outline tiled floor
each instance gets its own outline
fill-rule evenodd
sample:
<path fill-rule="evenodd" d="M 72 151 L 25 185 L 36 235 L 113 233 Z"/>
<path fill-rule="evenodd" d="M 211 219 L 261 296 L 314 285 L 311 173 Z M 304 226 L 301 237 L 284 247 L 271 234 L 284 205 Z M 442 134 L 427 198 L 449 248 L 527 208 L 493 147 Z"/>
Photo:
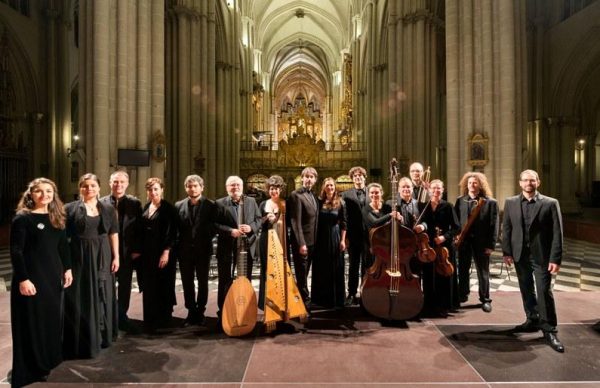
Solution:
<path fill-rule="evenodd" d="M 120 386 L 126 384 L 165 386 L 217 385 L 221 387 L 286 387 L 291 386 L 384 387 L 501 387 L 550 386 L 555 387 L 600 386 L 600 333 L 591 328 L 600 318 L 600 246 L 567 239 L 565 261 L 554 286 L 559 319 L 559 337 L 567 347 L 564 354 L 555 353 L 541 338 L 540 334 L 513 334 L 508 329 L 524 320 L 514 271 L 508 272 L 501 265 L 500 252 L 495 252 L 492 266 L 493 312 L 487 315 L 476 305 L 476 291 L 466 306 L 446 319 L 427 319 L 391 324 L 367 316 L 357 306 L 341 312 L 316 311 L 308 323 L 291 322 L 272 334 L 264 335 L 259 324 L 253 335 L 243 338 L 230 338 L 216 331 L 216 278 L 212 278 L 208 310 L 208 328 L 175 328 L 156 336 L 121 334 L 121 338 L 96 359 L 67 361 L 54 370 L 47 385 L 56 387 L 91 385 Z M 0 376 L 5 376 L 11 365 L 9 293 L 0 291 Z M 141 294 L 133 292 L 130 316 L 138 322 L 141 318 Z M 179 284 L 178 304 L 174 313 L 178 323 L 186 316 Z"/>

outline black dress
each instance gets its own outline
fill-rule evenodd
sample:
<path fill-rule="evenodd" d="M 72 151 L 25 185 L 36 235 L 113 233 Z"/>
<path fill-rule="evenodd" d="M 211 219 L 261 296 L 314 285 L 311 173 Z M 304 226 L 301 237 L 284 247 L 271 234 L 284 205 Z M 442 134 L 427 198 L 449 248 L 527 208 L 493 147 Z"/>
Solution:
<path fill-rule="evenodd" d="M 63 346 L 66 358 L 95 358 L 101 349 L 107 347 L 118 337 L 118 320 L 115 277 L 111 271 L 112 261 L 112 253 L 109 239 L 110 235 L 118 233 L 118 222 L 113 208 L 98 203 L 99 216 L 88 216 L 83 202 L 77 201 L 66 204 L 67 218 L 67 233 L 70 240 L 71 253 L 73 265 L 73 284 L 66 290 L 65 309 L 65 338 Z"/>
<path fill-rule="evenodd" d="M 38 381 L 43 381 L 50 371 L 62 361 L 63 299 L 63 273 L 71 267 L 70 255 L 65 231 L 52 226 L 48 214 L 20 213 L 13 219 L 11 230 L 10 249 L 13 272 L 11 287 L 11 322 L 13 346 L 12 387 L 18 387 Z M 24 296 L 20 294 L 19 283 L 25 280 L 30 280 L 36 288 L 36 296 Z"/>
<path fill-rule="evenodd" d="M 438 274 L 435 270 L 435 262 L 423 264 L 422 275 L 425 300 L 424 308 L 429 310 L 429 312 L 442 312 L 459 307 L 457 269 L 457 264 L 453 244 L 453 239 L 460 230 L 460 226 L 457 219 L 452 205 L 445 200 L 441 200 L 434 211 L 432 205 L 427 208 L 423 218 L 426 222 L 428 226 L 427 234 L 428 233 L 431 247 L 435 248 L 436 227 L 440 229 L 440 235 L 444 235 L 445 239 L 443 246 L 447 248 L 449 252 L 449 260 L 454 267 L 454 273 L 449 277 L 445 277 Z"/>
<path fill-rule="evenodd" d="M 317 234 L 313 263 L 311 289 L 311 303 L 324 307 L 343 307 L 345 298 L 344 256 L 340 249 L 341 231 L 346 229 L 344 206 L 340 205 L 337 209 L 332 208 L 330 209 L 321 207 L 319 212 Z"/>
<path fill-rule="evenodd" d="M 392 210 L 390 204 L 382 204 L 382 208 L 378 211 L 375 210 L 369 205 L 364 206 L 362 210 L 365 234 L 364 239 L 365 246 L 367 247 L 366 262 L 366 268 L 370 268 L 373 264 L 375 260 L 375 257 L 371 251 L 370 246 L 370 238 L 369 234 L 371 229 L 384 225 L 391 220 L 391 214 Z"/>
<path fill-rule="evenodd" d="M 175 288 L 176 268 L 176 258 L 171 251 L 167 265 L 161 269 L 159 265 L 160 258 L 164 250 L 173 248 L 175 242 L 177 230 L 177 221 L 175 207 L 163 199 L 159 208 L 150 217 L 149 210 L 150 203 L 145 205 L 141 221 L 143 237 L 140 260 L 142 279 L 143 307 L 143 318 L 146 329 L 151 331 L 160 327 L 165 327 L 169 325 L 176 300 Z"/>

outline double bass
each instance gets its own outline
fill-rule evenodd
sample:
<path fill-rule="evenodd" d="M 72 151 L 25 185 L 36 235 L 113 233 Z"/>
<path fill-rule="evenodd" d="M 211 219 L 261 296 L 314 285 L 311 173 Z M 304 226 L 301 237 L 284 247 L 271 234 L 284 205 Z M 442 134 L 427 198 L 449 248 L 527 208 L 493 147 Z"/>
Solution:
<path fill-rule="evenodd" d="M 399 222 L 393 217 L 388 223 L 370 230 L 369 235 L 372 252 L 375 256 L 375 263 L 366 271 L 361 291 L 361 298 L 363 306 L 370 314 L 377 317 L 390 320 L 404 320 L 414 317 L 421 311 L 423 304 L 423 295 L 419 278 L 411 272 L 410 261 L 417 249 L 417 243 L 415 235 L 412 230 L 399 224 Z M 390 170 L 392 190 L 392 209 L 396 209 L 396 196 L 398 183 L 397 162 L 395 158 L 390 162 Z"/>

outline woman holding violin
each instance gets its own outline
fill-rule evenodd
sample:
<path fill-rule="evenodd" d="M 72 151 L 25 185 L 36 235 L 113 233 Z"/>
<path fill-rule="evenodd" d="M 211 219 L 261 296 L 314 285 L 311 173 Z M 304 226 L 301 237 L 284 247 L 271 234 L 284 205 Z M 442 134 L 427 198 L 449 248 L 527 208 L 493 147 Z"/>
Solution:
<path fill-rule="evenodd" d="M 459 307 L 458 294 L 457 290 L 458 284 L 454 251 L 452 243 L 456 234 L 460 231 L 460 226 L 454 212 L 452 204 L 442 199 L 444 191 L 444 183 L 437 179 L 430 182 L 430 202 L 422 218 L 427 222 L 429 237 L 437 256 L 434 262 L 424 264 L 422 272 L 423 288 L 425 298 L 424 313 L 429 316 L 438 317 L 446 317 L 448 312 Z"/>

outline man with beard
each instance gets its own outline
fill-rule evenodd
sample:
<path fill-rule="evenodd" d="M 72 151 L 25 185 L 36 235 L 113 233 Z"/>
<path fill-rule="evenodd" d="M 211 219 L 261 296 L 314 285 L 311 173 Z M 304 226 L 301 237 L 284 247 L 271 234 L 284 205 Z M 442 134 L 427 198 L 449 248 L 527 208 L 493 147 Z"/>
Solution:
<path fill-rule="evenodd" d="M 216 210 L 215 203 L 203 196 L 204 182 L 199 175 L 191 175 L 185 178 L 184 185 L 188 197 L 177 202 L 175 206 L 178 217 L 178 237 L 175 251 L 179 261 L 185 303 L 188 313 L 185 325 L 204 325 L 205 320 L 204 313 L 208 298 L 208 278 L 210 261 L 212 254 L 212 239 L 214 235 L 214 222 Z M 198 293 L 196 298 L 194 278 L 198 279 Z"/>
<path fill-rule="evenodd" d="M 302 184 L 302 188 L 292 192 L 289 199 L 288 212 L 290 216 L 290 223 L 292 230 L 292 243 L 294 266 L 297 284 L 302 298 L 306 305 L 310 302 L 307 278 L 312 261 L 317 233 L 317 228 L 319 209 L 318 199 L 312 191 L 318 177 L 317 171 L 311 167 L 305 167 L 301 174 Z"/>
<path fill-rule="evenodd" d="M 246 275 L 251 281 L 252 271 L 252 263 L 255 256 L 255 242 L 261 223 L 261 216 L 257 205 L 254 199 L 243 194 L 243 180 L 238 176 L 229 176 L 226 181 L 226 189 L 228 196 L 216 200 L 217 208 L 217 213 L 215 221 L 215 226 L 218 233 L 217 259 L 218 265 L 218 314 L 220 320 L 222 308 L 228 291 L 232 283 L 238 252 L 238 239 L 244 237 L 246 238 L 248 256 L 247 261 Z"/>
<path fill-rule="evenodd" d="M 551 285 L 552 275 L 557 274 L 560 268 L 562 257 L 563 232 L 560 208 L 557 200 L 540 194 L 537 190 L 541 182 L 535 170 L 525 170 L 520 175 L 521 194 L 507 198 L 504 207 L 502 248 L 504 261 L 509 265 L 515 264 L 524 308 L 527 320 L 514 328 L 514 332 L 535 332 L 542 329 L 545 339 L 554 350 L 560 353 L 564 352 L 564 347 L 557 337 L 557 315 Z"/>

